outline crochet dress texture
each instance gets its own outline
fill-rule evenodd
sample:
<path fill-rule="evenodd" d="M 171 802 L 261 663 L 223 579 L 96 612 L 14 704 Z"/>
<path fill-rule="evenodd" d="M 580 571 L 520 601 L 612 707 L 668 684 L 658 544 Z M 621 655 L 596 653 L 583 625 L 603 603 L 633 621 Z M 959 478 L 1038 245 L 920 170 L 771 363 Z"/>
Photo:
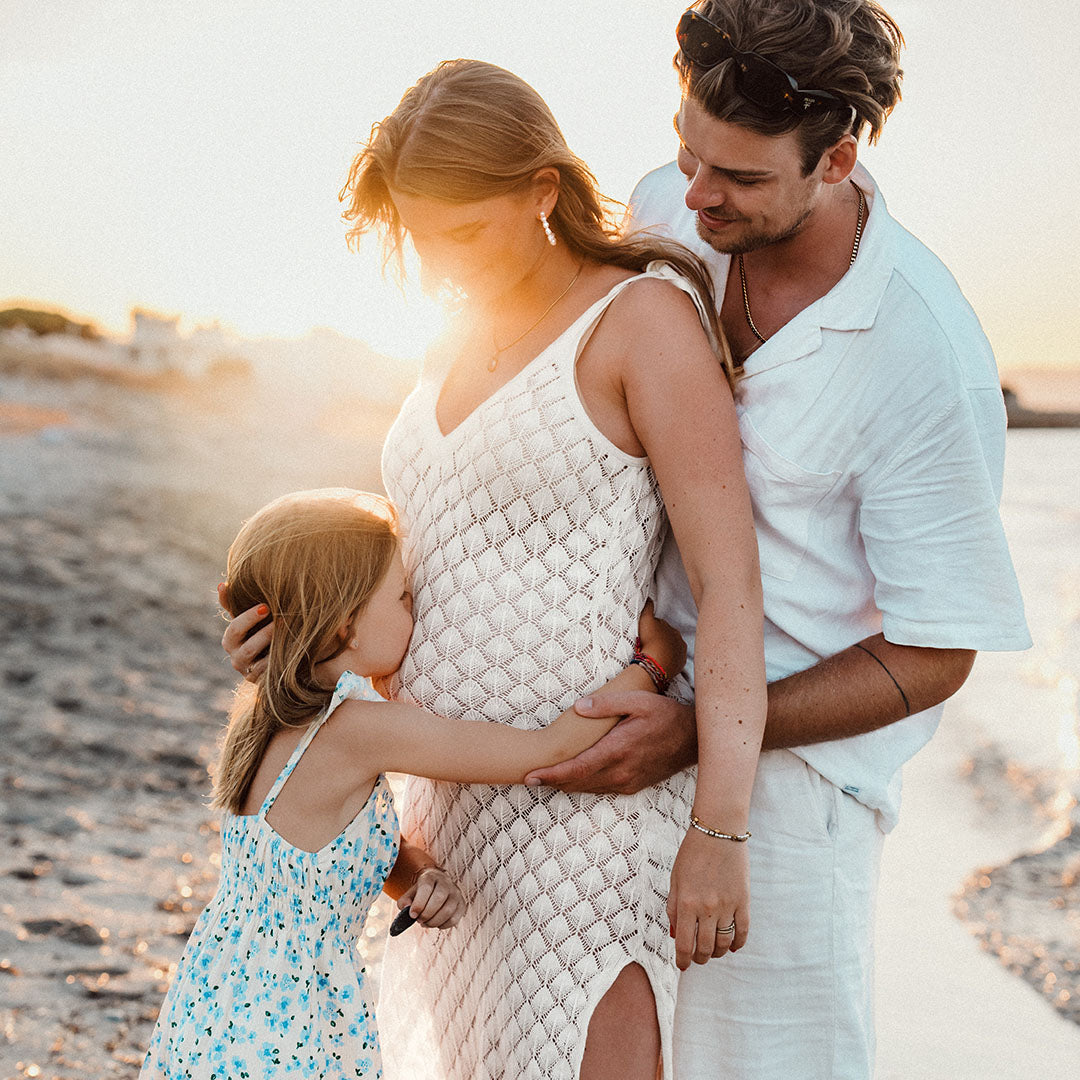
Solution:
<path fill-rule="evenodd" d="M 365 972 L 355 947 L 365 918 L 397 857 L 398 827 L 392 796 L 384 777 L 379 777 L 365 806 L 340 834 L 316 853 L 293 847 L 264 820 L 281 789 L 323 723 L 345 698 L 382 701 L 367 681 L 347 671 L 340 679 L 329 707 L 303 737 L 255 815 L 226 814 L 222 831 L 222 859 L 219 887 L 195 925 L 158 1018 L 140 1077 L 144 1080 L 225 1080 L 279 1076 L 318 1077 L 334 1080 L 381 1077 L 379 1041 L 365 987 Z"/>
<path fill-rule="evenodd" d="M 395 695 L 445 715 L 529 728 L 547 725 L 578 696 L 602 684 L 630 661 L 639 613 L 647 597 L 666 526 L 661 495 L 647 459 L 627 455 L 595 428 L 579 397 L 574 375 L 577 358 L 607 307 L 620 291 L 647 277 L 667 280 L 694 296 L 691 286 L 666 266 L 653 263 L 648 272 L 620 283 L 446 436 L 437 425 L 436 406 L 444 372 L 428 372 L 404 405 L 384 447 L 383 480 L 404 521 L 406 565 L 413 583 L 415 630 Z M 409 778 L 404 799 L 404 833 L 424 845 L 460 884 L 469 906 L 462 922 L 448 933 L 403 934 L 389 943 L 379 1008 L 388 1078 L 570 1080 L 578 1075 L 591 1012 L 622 969 L 633 962 L 645 968 L 655 993 L 667 1076 L 677 974 L 665 910 L 670 870 L 691 809 L 693 776 L 688 772 L 633 796 L 597 796 L 515 786 L 462 785 Z"/>

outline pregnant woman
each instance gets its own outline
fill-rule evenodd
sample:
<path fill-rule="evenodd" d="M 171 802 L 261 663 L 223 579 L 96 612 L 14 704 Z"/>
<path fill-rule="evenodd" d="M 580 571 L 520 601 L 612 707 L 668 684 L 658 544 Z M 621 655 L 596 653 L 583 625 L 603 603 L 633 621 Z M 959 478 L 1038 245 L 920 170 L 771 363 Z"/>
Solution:
<path fill-rule="evenodd" d="M 406 565 L 413 586 L 415 630 L 393 694 L 449 716 L 534 728 L 548 724 L 566 706 L 615 675 L 627 662 L 669 518 L 700 610 L 696 680 L 699 753 L 697 784 L 689 771 L 634 796 L 599 796 L 544 789 L 409 780 L 403 810 L 402 833 L 427 849 L 461 887 L 468 905 L 460 925 L 445 935 L 411 931 L 390 941 L 379 1017 L 388 1078 L 654 1080 L 659 1059 L 671 1076 L 670 1044 L 678 970 L 741 946 L 748 928 L 746 820 L 765 712 L 760 580 L 733 400 L 721 360 L 707 277 L 688 252 L 653 238 L 620 236 L 605 214 L 590 172 L 569 150 L 548 108 L 531 87 L 503 69 L 473 61 L 448 61 L 420 80 L 373 133 L 354 162 L 344 196 L 353 237 L 378 228 L 392 258 L 407 235 L 419 256 L 426 287 L 456 294 L 460 309 L 387 437 L 383 480 L 404 524 Z M 263 644 L 257 636 L 242 651 L 234 636 L 233 663 L 243 668 Z"/>
<path fill-rule="evenodd" d="M 453 933 L 403 935 L 392 942 L 385 961 L 394 975 L 381 1007 L 390 1076 L 513 1077 L 655 1076 L 658 1035 L 666 1068 L 677 975 L 666 913 L 672 859 L 686 835 L 674 884 L 679 944 L 703 961 L 732 939 L 717 932 L 745 920 L 746 846 L 688 830 L 690 813 L 719 832 L 743 833 L 764 712 L 760 598 L 755 546 L 731 393 L 695 309 L 711 311 L 702 277 L 684 255 L 641 241 L 617 240 L 605 226 L 592 177 L 568 148 L 546 105 L 525 82 L 491 65 L 460 61 L 443 64 L 409 91 L 355 160 L 347 191 L 355 235 L 380 225 L 392 253 L 408 233 L 428 281 L 463 293 L 463 312 L 389 434 L 383 456 L 384 481 L 405 522 L 417 624 L 396 693 L 441 713 L 530 727 L 546 724 L 569 702 L 615 673 L 631 653 L 637 618 L 648 592 L 668 510 L 701 610 L 697 688 L 702 747 L 696 799 L 688 774 L 634 796 L 576 795 L 551 790 L 409 781 L 403 826 L 457 879 L 468 900 L 466 916 Z"/>

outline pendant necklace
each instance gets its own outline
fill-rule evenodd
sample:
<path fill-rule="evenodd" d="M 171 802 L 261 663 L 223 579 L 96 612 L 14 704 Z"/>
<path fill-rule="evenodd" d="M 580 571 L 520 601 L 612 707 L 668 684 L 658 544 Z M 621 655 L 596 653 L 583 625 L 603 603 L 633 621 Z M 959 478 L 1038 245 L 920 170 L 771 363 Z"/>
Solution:
<path fill-rule="evenodd" d="M 743 254 L 738 255 L 738 263 L 745 316 L 748 326 L 760 343 L 764 343 L 766 339 L 757 328 L 752 317 L 748 294 Z M 857 224 L 849 264 L 849 268 L 853 265 L 857 257 L 864 225 L 866 206 L 866 199 L 862 190 L 853 181 L 849 181 L 857 191 L 859 200 Z"/>
<path fill-rule="evenodd" d="M 537 320 L 524 331 L 507 344 L 501 347 L 497 346 L 493 325 L 492 330 L 492 344 L 495 350 L 487 362 L 487 368 L 488 372 L 495 372 L 502 354 L 518 343 L 539 326 L 561 300 L 567 295 L 578 279 L 585 263 L 583 259 L 569 283 L 544 311 Z"/>

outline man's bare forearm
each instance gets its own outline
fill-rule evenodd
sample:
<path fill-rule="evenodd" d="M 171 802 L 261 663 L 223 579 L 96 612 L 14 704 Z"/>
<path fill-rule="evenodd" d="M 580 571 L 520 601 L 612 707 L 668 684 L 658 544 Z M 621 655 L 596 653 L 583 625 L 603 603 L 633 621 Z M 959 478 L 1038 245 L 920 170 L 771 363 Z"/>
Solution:
<path fill-rule="evenodd" d="M 931 649 L 890 644 L 877 634 L 807 669 L 769 685 L 763 749 L 779 749 L 856 736 L 880 728 L 946 700 L 964 683 L 975 655 L 972 651 Z M 531 774 L 531 782 L 574 791 L 632 793 L 660 781 L 697 760 L 696 720 L 693 707 L 651 694 L 596 695 L 574 706 L 584 716 L 603 716 L 622 712 L 628 717 L 577 759 Z"/>
<path fill-rule="evenodd" d="M 973 651 L 924 648 L 891 644 L 879 633 L 802 671 L 768 685 L 768 710 L 762 750 L 779 749 L 850 737 L 876 730 L 940 703 L 956 692 L 969 674 L 975 655 Z M 696 756 L 696 742 L 690 722 L 683 723 L 686 742 L 683 753 L 692 761 Z"/>
<path fill-rule="evenodd" d="M 924 648 L 891 644 L 879 633 L 807 669 L 768 685 L 768 710 L 763 749 L 778 749 L 849 737 L 876 730 L 940 703 L 956 692 L 969 674 L 975 655 L 974 651 Z"/>

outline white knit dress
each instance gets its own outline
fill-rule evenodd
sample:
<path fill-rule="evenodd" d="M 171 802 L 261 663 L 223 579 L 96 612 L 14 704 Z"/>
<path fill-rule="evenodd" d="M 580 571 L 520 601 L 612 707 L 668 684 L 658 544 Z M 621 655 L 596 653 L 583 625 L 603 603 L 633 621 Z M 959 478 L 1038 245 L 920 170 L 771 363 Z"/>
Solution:
<path fill-rule="evenodd" d="M 663 264 L 652 264 L 647 273 L 620 283 L 445 437 L 438 427 L 435 408 L 445 372 L 428 373 L 404 405 L 386 441 L 382 465 L 386 489 L 402 515 L 416 624 L 396 695 L 446 715 L 535 729 L 547 724 L 581 694 L 602 684 L 629 662 L 638 616 L 648 593 L 666 525 L 661 496 L 648 461 L 620 451 L 590 422 L 574 383 L 576 358 L 612 298 L 642 276 L 662 277 L 694 295 L 690 285 Z M 572 1080 L 578 1075 L 591 1013 L 620 971 L 631 962 L 644 967 L 655 993 L 667 1077 L 677 978 L 665 907 L 672 864 L 687 823 L 694 790 L 688 771 L 634 796 L 597 796 L 515 786 L 462 785 L 410 778 L 405 793 L 401 831 L 425 846 L 462 887 L 469 908 L 461 924 L 446 933 L 415 928 L 388 942 L 378 1014 L 387 1080 Z"/>

